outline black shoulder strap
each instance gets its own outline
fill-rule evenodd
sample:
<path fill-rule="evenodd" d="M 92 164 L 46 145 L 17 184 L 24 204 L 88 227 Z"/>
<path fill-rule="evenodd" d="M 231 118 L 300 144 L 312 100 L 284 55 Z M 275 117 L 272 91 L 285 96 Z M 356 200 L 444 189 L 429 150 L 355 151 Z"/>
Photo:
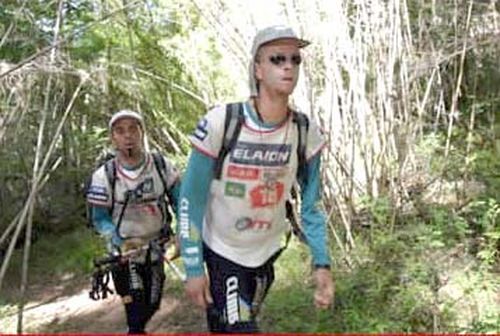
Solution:
<path fill-rule="evenodd" d="M 240 101 L 240 103 L 231 103 L 226 105 L 226 114 L 225 118 L 224 131 L 221 148 L 217 159 L 215 164 L 214 173 L 214 179 L 220 179 L 222 172 L 222 168 L 224 160 L 227 155 L 231 150 L 234 146 L 238 138 L 244 120 L 243 109 L 243 105 Z"/>
<path fill-rule="evenodd" d="M 155 167 L 159 174 L 164 188 L 164 193 L 168 193 L 168 186 L 166 172 L 166 163 L 164 158 L 160 153 L 154 152 L 152 155 Z"/>
<path fill-rule="evenodd" d="M 292 111 L 293 115 L 293 122 L 297 124 L 298 132 L 298 140 L 297 153 L 298 159 L 297 180 L 300 180 L 306 174 L 306 159 L 307 137 L 309 126 L 309 118 L 304 114 L 296 111 Z M 277 254 L 276 259 L 281 252 L 287 248 L 292 232 L 302 243 L 308 243 L 304 233 L 299 224 L 298 219 L 298 215 L 295 210 L 291 200 L 297 201 L 298 197 L 296 189 L 292 187 L 291 194 L 291 199 L 287 199 L 285 203 L 286 216 L 291 225 L 291 232 L 289 231 L 286 237 L 285 244 Z"/>
<path fill-rule="evenodd" d="M 305 174 L 306 164 L 306 155 L 307 141 L 307 137 L 309 126 L 309 120 L 307 116 L 303 113 L 295 111 L 293 111 L 293 121 L 297 124 L 298 130 L 298 144 L 297 148 L 298 162 L 297 178 L 300 179 Z"/>
<path fill-rule="evenodd" d="M 116 163 L 114 158 L 107 160 L 104 164 L 104 166 L 106 177 L 110 186 L 110 193 L 111 203 L 110 214 L 112 215 L 114 209 L 115 201 L 115 196 L 116 174 Z"/>
<path fill-rule="evenodd" d="M 174 235 L 171 227 L 171 223 L 173 219 L 173 216 L 169 208 L 170 205 L 175 211 L 175 205 L 172 197 L 169 191 L 167 177 L 167 171 L 165 159 L 160 153 L 154 152 L 152 155 L 154 164 L 162 182 L 164 189 L 163 195 L 167 197 L 169 203 L 164 203 L 164 207 L 162 207 L 164 221 L 165 225 L 163 234 L 167 236 Z M 166 199 L 162 197 L 162 201 Z"/>

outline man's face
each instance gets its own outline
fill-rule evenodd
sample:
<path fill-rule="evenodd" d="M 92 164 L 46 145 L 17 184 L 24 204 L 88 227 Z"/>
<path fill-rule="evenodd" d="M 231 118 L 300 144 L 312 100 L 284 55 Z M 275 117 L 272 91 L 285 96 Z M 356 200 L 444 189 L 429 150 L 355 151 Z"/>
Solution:
<path fill-rule="evenodd" d="M 293 39 L 281 39 L 262 46 L 259 50 L 255 63 L 255 74 L 256 78 L 259 83 L 259 91 L 265 90 L 271 93 L 288 96 L 292 93 L 298 80 L 299 68 L 301 61 L 301 56 L 297 41 Z"/>
<path fill-rule="evenodd" d="M 113 125 L 111 135 L 112 142 L 116 149 L 121 152 L 127 156 L 132 156 L 141 152 L 142 150 L 142 142 L 143 134 L 142 130 L 138 121 L 132 118 L 125 117 L 117 120 Z"/>

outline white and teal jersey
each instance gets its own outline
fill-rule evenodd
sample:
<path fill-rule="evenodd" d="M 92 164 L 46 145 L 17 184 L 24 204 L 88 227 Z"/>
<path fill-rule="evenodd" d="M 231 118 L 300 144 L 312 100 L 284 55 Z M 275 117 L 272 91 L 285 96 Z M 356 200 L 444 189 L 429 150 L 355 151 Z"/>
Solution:
<path fill-rule="evenodd" d="M 165 204 L 163 197 L 165 191 L 163 183 L 154 163 L 152 155 L 148 154 L 144 164 L 133 170 L 127 170 L 115 160 L 116 168 L 116 176 L 113 212 L 111 216 L 113 224 L 117 226 L 128 193 L 128 198 L 119 228 L 120 236 L 124 238 L 136 237 L 143 238 L 148 240 L 157 236 L 164 224 Z M 92 206 L 112 208 L 111 186 L 106 175 L 104 164 L 93 173 L 91 184 L 87 193 L 87 200 Z M 166 167 L 165 175 L 167 180 L 167 187 L 171 188 L 179 179 L 179 173 L 171 163 L 165 159 Z"/>
<path fill-rule="evenodd" d="M 202 231 L 203 241 L 215 252 L 243 266 L 254 267 L 262 265 L 279 249 L 282 236 L 287 229 L 285 218 L 285 202 L 295 181 L 298 164 L 297 148 L 298 142 L 298 127 L 292 120 L 291 115 L 281 123 L 271 126 L 261 124 L 256 118 L 250 106 L 247 102 L 244 106 L 245 119 L 238 140 L 224 160 L 220 181 L 214 178 L 209 187 L 207 202 Z M 209 111 L 200 122 L 190 139 L 196 150 L 216 160 L 221 148 L 225 117 L 225 106 L 218 106 Z M 309 127 L 306 151 L 306 160 L 318 153 L 325 143 L 316 124 L 312 121 Z"/>

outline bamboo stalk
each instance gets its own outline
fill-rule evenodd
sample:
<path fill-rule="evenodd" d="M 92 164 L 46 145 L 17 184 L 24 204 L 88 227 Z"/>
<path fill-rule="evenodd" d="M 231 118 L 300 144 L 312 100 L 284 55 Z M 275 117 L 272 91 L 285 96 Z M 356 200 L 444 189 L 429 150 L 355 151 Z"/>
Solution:
<path fill-rule="evenodd" d="M 45 170 L 55 148 L 63 126 L 71 111 L 75 101 L 79 94 L 83 86 L 88 79 L 88 75 L 82 74 L 82 78 L 78 86 L 75 90 L 71 99 L 67 106 L 55 132 L 51 142 L 38 171 L 38 175 L 34 180 L 29 194 L 21 213 L 16 230 L 9 245 L 5 259 L 0 270 L 0 289 L 2 288 L 3 280 L 13 251 L 21 230 L 25 224 L 26 219 L 30 205 L 33 202 L 38 190 L 38 185 L 42 178 Z"/>
<path fill-rule="evenodd" d="M 335 228 L 332 222 L 331 217 L 333 214 L 333 209 L 334 211 L 333 207 L 332 209 L 328 215 L 326 221 L 328 224 L 329 228 L 333 235 L 337 244 L 341 250 L 343 260 L 344 260 L 349 269 L 353 269 L 353 263 L 349 254 L 346 249 Z"/>
<path fill-rule="evenodd" d="M 2 246 L 11 232 L 16 226 L 16 224 L 19 220 L 20 213 L 17 213 L 5 230 L 0 238 L 0 246 Z"/>
<path fill-rule="evenodd" d="M 0 41 L 0 49 L 2 48 L 13 29 L 15 25 L 15 22 L 17 18 L 23 10 L 27 2 L 27 0 L 23 0 L 23 1 L 19 7 L 17 9 L 13 16 L 13 19 L 9 26 L 6 30 Z"/>
<path fill-rule="evenodd" d="M 16 110 L 17 109 L 13 108 L 8 112 L 7 111 L 7 116 L 1 119 L 0 128 L 0 145 L 2 145 L 4 137 L 10 124 L 13 122 L 15 116 Z M 14 93 L 12 89 L 11 91 L 8 98 L 7 99 L 7 104 L 5 105 L 9 106 L 9 104 L 14 95 Z"/>
<path fill-rule="evenodd" d="M 246 57 L 247 52 L 242 46 L 227 29 L 229 25 L 222 22 L 218 19 L 223 17 L 220 12 L 219 15 L 214 14 L 211 6 L 202 6 L 198 4 L 197 0 L 190 0 L 193 4 L 202 17 L 204 17 L 207 22 L 215 31 L 218 36 L 221 37 L 220 41 L 225 49 L 229 50 L 238 62 L 238 63 L 241 68 L 241 70 L 245 71 L 247 62 Z"/>
<path fill-rule="evenodd" d="M 12 230 L 18 226 L 15 226 L 19 223 L 21 214 L 22 216 L 22 210 L 17 213 L 13 220 L 11 221 L 6 230 L 5 230 L 0 238 L 0 246 L 2 246 L 5 241 L 8 237 Z M 52 166 L 50 170 L 44 176 L 41 181 L 38 185 L 36 192 L 39 192 L 45 185 L 48 181 L 51 173 L 57 169 L 63 159 L 59 158 Z M 4 259 L 1 268 L 8 268 L 8 262 L 10 261 L 10 257 Z M 1 287 L 1 280 L 0 282 L 0 289 Z"/>
<path fill-rule="evenodd" d="M 473 160 L 470 156 L 471 154 L 472 145 L 473 141 L 475 122 L 476 107 L 475 98 L 473 101 L 470 117 L 469 120 L 468 130 L 467 134 L 466 141 L 467 142 L 466 147 L 465 166 L 466 174 L 468 174 L 470 166 L 470 165 Z M 477 87 L 477 75 L 474 80 L 474 91 L 476 91 Z"/>
<path fill-rule="evenodd" d="M 20 289 L 20 297 L 18 303 L 18 314 L 17 333 L 20 334 L 23 332 L 23 309 L 25 302 L 25 296 L 28 280 L 29 257 L 30 255 L 33 217 L 35 202 L 30 202 L 28 212 L 27 225 L 25 235 L 24 249 L 22 271 Z M 40 123 L 36 150 L 32 176 L 33 177 L 32 185 L 36 185 L 36 178 L 38 174 L 39 163 L 43 144 L 44 134 L 49 104 L 49 98 L 52 86 L 52 76 L 49 76 L 45 94 L 45 98 L 44 107 L 41 111 L 41 123 Z M 59 0 L 57 13 L 57 17 L 54 28 L 53 44 L 56 44 L 59 37 L 59 32 L 62 20 L 63 0 Z M 55 47 L 51 50 L 50 59 L 51 66 L 55 62 L 57 48 Z M 33 188 L 36 192 L 36 187 Z"/>
<path fill-rule="evenodd" d="M 455 91 L 452 98 L 452 104 L 450 110 L 447 135 L 445 147 L 444 157 L 447 158 L 448 157 L 450 148 L 452 131 L 455 118 L 458 118 L 458 113 L 457 106 L 458 98 L 460 94 L 460 88 L 462 80 L 464 70 L 464 66 L 465 58 L 467 47 L 467 35 L 469 31 L 473 5 L 475 0 L 470 0 L 468 10 L 465 30 L 464 35 L 464 42 L 461 55 L 458 75 L 455 88 Z"/>
<path fill-rule="evenodd" d="M 126 69 L 142 74 L 167 84 L 194 99 L 202 103 L 206 106 L 208 106 L 208 102 L 198 95 L 187 88 L 184 87 L 157 74 L 138 68 L 133 65 L 124 64 L 120 63 L 112 63 L 108 65 L 117 66 Z"/>
<path fill-rule="evenodd" d="M 122 0 L 122 7 L 126 9 L 123 12 L 126 24 L 127 29 L 127 33 L 129 52 L 129 56 L 132 64 L 136 64 L 135 55 L 135 48 L 134 41 L 132 33 L 134 32 L 131 26 L 131 20 L 129 17 L 127 0 Z M 140 91 L 139 87 L 140 83 L 139 78 L 135 69 L 135 67 L 131 67 L 131 71 L 134 82 L 133 89 L 135 92 L 134 97 L 136 97 L 136 110 L 140 113 L 142 113 L 140 102 Z"/>
<path fill-rule="evenodd" d="M 183 153 L 182 146 L 179 146 L 170 133 L 169 129 L 170 130 L 174 131 L 177 136 L 183 143 L 185 147 L 189 147 L 190 142 L 188 138 L 177 128 L 175 124 L 171 122 L 168 118 L 163 118 L 163 119 L 168 125 L 168 130 L 166 130 L 162 128 L 161 130 L 162 134 L 166 137 L 169 143 L 178 155 Z M 152 110 L 153 115 L 158 118 L 160 114 L 158 110 Z"/>

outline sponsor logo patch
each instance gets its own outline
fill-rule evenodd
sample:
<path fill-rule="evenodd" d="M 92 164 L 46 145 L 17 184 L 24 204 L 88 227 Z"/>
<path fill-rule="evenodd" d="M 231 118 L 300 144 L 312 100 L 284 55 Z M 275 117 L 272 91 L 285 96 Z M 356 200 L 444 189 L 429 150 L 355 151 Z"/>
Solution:
<path fill-rule="evenodd" d="M 199 256 L 198 258 L 197 256 L 191 257 L 185 257 L 187 256 L 183 257 L 183 262 L 184 262 L 186 266 L 197 266 L 200 262 Z"/>
<path fill-rule="evenodd" d="M 227 169 L 227 175 L 229 178 L 233 178 L 243 180 L 256 180 L 258 179 L 260 170 L 257 168 L 242 167 L 234 165 L 229 165 Z"/>
<path fill-rule="evenodd" d="M 189 217 L 188 213 L 189 209 L 189 202 L 186 198 L 182 198 L 179 203 L 179 215 L 180 233 L 180 237 L 184 239 L 189 239 L 190 232 L 189 227 Z"/>
<path fill-rule="evenodd" d="M 189 247 L 185 248 L 185 253 L 188 254 L 198 254 L 199 252 L 199 248 L 196 246 L 191 246 L 193 247 Z"/>
<path fill-rule="evenodd" d="M 230 276 L 226 281 L 226 310 L 227 320 L 230 325 L 234 324 L 240 320 L 239 308 L 239 304 L 238 295 L 239 297 L 238 278 L 235 276 Z"/>
<path fill-rule="evenodd" d="M 208 130 L 207 128 L 208 124 L 208 120 L 206 118 L 202 118 L 198 123 L 194 132 L 193 131 L 193 136 L 199 140 L 202 141 L 205 139 L 208 134 Z"/>
<path fill-rule="evenodd" d="M 107 194 L 106 188 L 103 186 L 91 185 L 88 191 L 89 193 L 100 194 Z"/>
<path fill-rule="evenodd" d="M 99 201 L 106 202 L 108 201 L 108 193 L 105 187 L 101 186 L 94 186 L 96 185 L 89 187 L 87 194 L 88 199 Z"/>
<path fill-rule="evenodd" d="M 248 165 L 255 165 L 271 167 L 277 167 L 287 165 L 291 156 L 291 144 L 260 144 L 245 142 L 238 142 L 230 154 L 230 162 Z"/>
<path fill-rule="evenodd" d="M 153 178 L 152 177 L 148 177 L 133 190 L 132 190 L 128 192 L 128 196 L 130 201 L 139 201 L 145 198 L 145 194 L 149 194 L 153 192 L 154 190 Z"/>
<path fill-rule="evenodd" d="M 238 231 L 255 230 L 269 230 L 271 227 L 271 222 L 269 221 L 255 219 L 257 220 L 255 220 L 248 217 L 244 217 L 240 218 L 236 221 L 235 226 Z"/>
<path fill-rule="evenodd" d="M 264 181 L 273 182 L 285 178 L 289 170 L 286 166 L 282 168 L 272 169 L 267 169 L 262 171 L 262 176 Z"/>
<path fill-rule="evenodd" d="M 234 197 L 243 198 L 245 197 L 246 190 L 246 186 L 244 184 L 232 182 L 226 182 L 225 187 L 225 195 Z"/>
<path fill-rule="evenodd" d="M 154 186 L 153 179 L 154 178 L 150 177 L 146 179 L 145 178 L 142 189 L 143 189 L 143 193 L 152 193 L 154 190 Z"/>
<path fill-rule="evenodd" d="M 284 184 L 280 182 L 270 183 L 271 184 L 260 185 L 254 188 L 250 191 L 250 195 L 251 203 L 252 208 L 258 208 L 276 205 L 279 203 L 283 196 L 284 190 Z"/>

